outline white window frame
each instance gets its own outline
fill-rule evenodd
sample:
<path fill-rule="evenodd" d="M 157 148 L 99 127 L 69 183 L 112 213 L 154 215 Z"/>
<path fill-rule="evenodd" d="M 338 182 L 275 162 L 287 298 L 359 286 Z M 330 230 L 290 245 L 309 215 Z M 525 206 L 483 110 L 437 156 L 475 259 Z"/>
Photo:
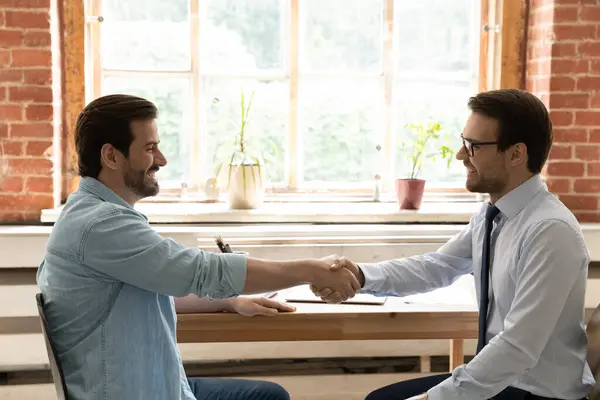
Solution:
<path fill-rule="evenodd" d="M 288 7 L 282 11 L 282 18 L 287 21 L 281 26 L 289 28 L 287 36 L 288 44 L 284 46 L 285 62 L 283 71 L 263 71 L 261 75 L 243 74 L 251 78 L 263 77 L 285 79 L 289 80 L 289 96 L 288 141 L 285 171 L 288 180 L 285 185 L 270 189 L 270 197 L 290 198 L 296 196 L 308 198 L 334 194 L 343 198 L 363 198 L 373 192 L 372 182 L 367 185 L 360 183 L 331 183 L 327 191 L 302 182 L 302 170 L 298 126 L 298 91 L 300 74 L 299 43 L 301 0 L 283 0 Z M 201 71 L 200 60 L 200 29 L 199 0 L 190 0 L 190 46 L 191 62 L 189 71 L 120 71 L 103 69 L 101 44 L 102 0 L 86 0 L 86 103 L 102 94 L 102 83 L 105 77 L 122 76 L 155 76 L 188 77 L 193 84 L 191 109 L 200 111 L 201 79 L 205 76 L 218 76 L 210 71 Z M 394 57 L 397 51 L 394 41 L 394 0 L 383 0 L 384 5 L 383 16 L 382 72 L 380 77 L 384 85 L 385 115 L 382 149 L 383 156 L 380 166 L 384 193 L 389 197 L 393 197 L 394 165 L 394 124 L 393 111 Z M 487 90 L 499 79 L 495 72 L 498 59 L 498 41 L 479 34 L 473 46 L 473 57 L 479 68 L 473 79 L 477 84 L 478 90 Z M 186 182 L 190 192 L 202 191 L 204 180 L 209 176 L 200 155 L 206 147 L 200 132 L 200 112 L 193 112 L 192 133 L 194 150 L 190 159 L 190 182 Z M 497 0 L 472 0 L 477 6 L 472 10 L 481 27 L 496 18 Z M 452 185 L 428 185 L 427 193 L 436 196 L 448 196 L 452 198 L 470 198 L 465 188 Z M 161 197 L 180 193 L 180 187 L 166 187 L 162 186 Z M 303 72 L 307 76 L 325 76 L 330 74 Z M 230 74 L 220 76 L 235 77 Z"/>

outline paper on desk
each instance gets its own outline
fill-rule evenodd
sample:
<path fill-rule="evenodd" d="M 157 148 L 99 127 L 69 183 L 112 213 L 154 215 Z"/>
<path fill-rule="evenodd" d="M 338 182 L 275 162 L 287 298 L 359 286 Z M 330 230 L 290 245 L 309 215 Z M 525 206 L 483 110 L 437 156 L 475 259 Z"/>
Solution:
<path fill-rule="evenodd" d="M 476 304 L 476 297 L 473 276 L 469 275 L 460 278 L 450 286 L 442 288 L 426 293 L 418 294 L 402 297 L 402 300 L 410 303 L 421 304 L 454 304 L 463 305 L 461 304 L 471 305 Z"/>
<path fill-rule="evenodd" d="M 275 297 L 278 293 L 277 291 L 272 291 L 274 292 L 269 292 L 254 294 L 243 295 L 242 297 L 259 298 L 263 297 L 267 298 L 271 298 Z"/>
<path fill-rule="evenodd" d="M 300 285 L 283 291 L 282 296 L 289 302 L 311 302 L 322 303 L 325 302 L 318 297 L 310 290 L 309 285 Z M 377 297 L 370 294 L 356 294 L 354 297 L 343 302 L 343 304 L 353 304 L 376 305 L 381 305 L 385 303 L 387 297 Z"/>

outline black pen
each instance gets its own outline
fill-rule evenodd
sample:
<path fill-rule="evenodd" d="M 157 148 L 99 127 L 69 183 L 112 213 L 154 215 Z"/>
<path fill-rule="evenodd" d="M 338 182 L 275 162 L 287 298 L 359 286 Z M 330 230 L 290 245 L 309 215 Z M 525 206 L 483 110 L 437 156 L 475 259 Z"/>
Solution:
<path fill-rule="evenodd" d="M 224 243 L 222 238 L 220 235 L 216 235 L 218 236 L 215 236 L 215 242 L 222 253 L 232 253 L 232 251 L 229 245 Z"/>
<path fill-rule="evenodd" d="M 230 244 L 225 244 L 221 236 L 216 234 L 215 238 L 215 242 L 222 253 L 233 253 L 229 245 Z M 264 294 L 263 297 L 270 299 L 275 297 L 279 293 L 276 291 L 272 291 L 274 292 L 269 292 Z"/>

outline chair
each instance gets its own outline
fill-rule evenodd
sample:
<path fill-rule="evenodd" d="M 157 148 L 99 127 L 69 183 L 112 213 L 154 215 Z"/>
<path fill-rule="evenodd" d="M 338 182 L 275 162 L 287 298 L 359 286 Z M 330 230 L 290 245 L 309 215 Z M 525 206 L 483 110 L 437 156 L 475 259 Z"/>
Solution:
<path fill-rule="evenodd" d="M 55 386 L 57 396 L 57 400 L 68 400 L 67 390 L 63 372 L 54 344 L 48 333 L 48 328 L 47 321 L 44 310 L 44 299 L 42 293 L 36 293 L 36 299 L 38 311 L 41 321 L 42 330 L 45 340 L 52 376 Z"/>
<path fill-rule="evenodd" d="M 600 400 L 600 304 L 594 311 L 586 327 L 586 331 L 588 343 L 588 350 L 587 361 L 592 373 L 596 379 L 597 385 L 595 389 L 590 393 L 589 398 L 591 400 Z"/>

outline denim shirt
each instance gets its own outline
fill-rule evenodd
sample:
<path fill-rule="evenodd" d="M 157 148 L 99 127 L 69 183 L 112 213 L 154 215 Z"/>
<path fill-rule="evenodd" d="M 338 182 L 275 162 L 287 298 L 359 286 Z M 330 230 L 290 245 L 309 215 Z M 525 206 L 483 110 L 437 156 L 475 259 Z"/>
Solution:
<path fill-rule="evenodd" d="M 151 228 L 146 217 L 97 180 L 86 177 L 81 179 L 79 189 L 69 197 L 50 235 L 44 259 L 38 270 L 37 282 L 45 298 L 45 311 L 48 317 L 49 332 L 55 343 L 65 376 L 69 398 L 76 400 L 137 399 L 152 400 L 195 399 L 188 385 L 176 340 L 176 314 L 172 295 L 182 297 L 191 293 L 204 297 L 219 298 L 234 297 L 242 292 L 246 278 L 246 256 L 235 254 L 215 254 L 184 246 L 169 238 L 164 238 Z"/>

